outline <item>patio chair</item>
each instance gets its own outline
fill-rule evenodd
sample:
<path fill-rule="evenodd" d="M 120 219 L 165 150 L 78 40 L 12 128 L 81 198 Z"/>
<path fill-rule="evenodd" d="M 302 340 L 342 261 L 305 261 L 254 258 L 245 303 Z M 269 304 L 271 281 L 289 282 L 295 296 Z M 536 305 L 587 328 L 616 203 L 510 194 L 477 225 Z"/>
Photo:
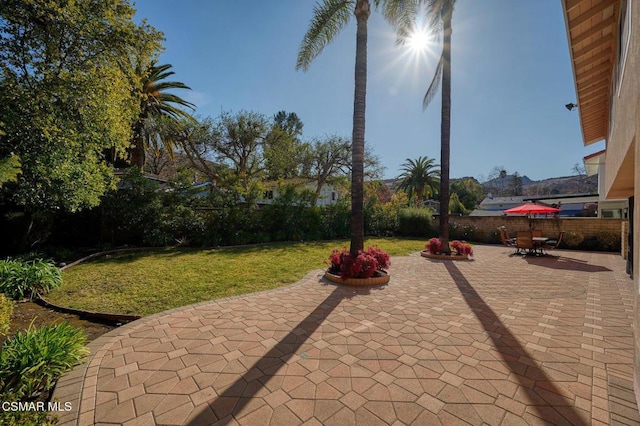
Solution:
<path fill-rule="evenodd" d="M 514 247 L 515 245 L 515 239 L 513 238 L 509 238 L 508 232 L 506 230 L 500 229 L 499 231 L 502 244 L 507 247 Z"/>
<path fill-rule="evenodd" d="M 532 237 L 532 233 L 528 231 L 518 231 L 516 237 L 516 253 L 520 253 L 524 252 L 524 254 L 531 253 L 534 249 Z"/>
<path fill-rule="evenodd" d="M 545 249 L 550 250 L 557 249 L 561 243 L 563 237 L 566 231 L 562 231 L 558 234 L 557 239 L 550 239 L 545 242 Z"/>

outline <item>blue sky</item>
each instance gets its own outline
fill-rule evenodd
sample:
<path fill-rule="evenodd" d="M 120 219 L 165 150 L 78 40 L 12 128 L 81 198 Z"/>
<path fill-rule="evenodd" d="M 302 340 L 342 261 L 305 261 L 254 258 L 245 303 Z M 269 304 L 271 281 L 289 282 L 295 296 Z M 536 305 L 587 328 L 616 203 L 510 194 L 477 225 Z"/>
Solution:
<path fill-rule="evenodd" d="M 452 58 L 451 177 L 473 176 L 482 181 L 497 166 L 502 166 L 510 173 L 517 172 L 534 180 L 571 175 L 573 165 L 587 155 L 603 148 L 602 142 L 585 148 L 582 143 L 578 111 L 569 112 L 563 105 L 576 100 L 561 2 L 557 0 L 527 1 L 501 0 L 458 0 L 453 19 Z M 186 83 L 193 90 L 180 95 L 198 105 L 196 115 L 216 117 L 223 111 L 250 110 L 270 116 L 281 110 L 298 114 L 304 124 L 304 139 L 336 134 L 350 138 L 352 126 L 355 40 L 355 20 L 312 63 L 308 72 L 295 71 L 297 52 L 312 15 L 314 2 L 310 0 L 239 1 L 231 0 L 138 0 L 136 19 L 143 19 L 165 34 L 165 48 L 159 63 L 171 63 L 176 73 L 172 79 Z M 405 159 L 426 156 L 440 160 L 440 110 L 439 93 L 426 111 L 422 111 L 422 99 L 435 67 L 439 46 L 417 55 L 406 47 L 397 47 L 392 29 L 376 12 L 369 21 L 366 141 L 385 166 L 384 178 L 396 177 Z"/>

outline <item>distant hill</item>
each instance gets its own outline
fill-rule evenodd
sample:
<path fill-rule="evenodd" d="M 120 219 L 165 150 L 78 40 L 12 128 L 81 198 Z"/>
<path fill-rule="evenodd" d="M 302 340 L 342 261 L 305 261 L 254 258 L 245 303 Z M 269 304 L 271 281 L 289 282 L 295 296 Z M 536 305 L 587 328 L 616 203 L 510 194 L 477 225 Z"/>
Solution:
<path fill-rule="evenodd" d="M 598 192 L 598 176 L 573 175 L 575 176 L 570 176 L 551 178 L 538 181 L 534 181 L 526 176 L 518 176 L 521 180 L 521 195 L 530 196 L 542 196 L 560 194 L 594 194 Z M 479 182 L 483 188 L 484 194 L 492 193 L 493 196 L 510 196 L 514 195 L 515 180 L 515 175 L 508 175 L 503 179 L 499 178 L 495 178 L 485 182 Z M 392 191 L 395 190 L 395 179 L 386 179 L 384 182 Z M 451 182 L 466 179 L 471 179 L 478 182 L 474 177 L 464 177 L 451 179 Z"/>
<path fill-rule="evenodd" d="M 481 183 L 484 189 L 485 193 L 491 193 L 495 196 L 505 196 L 518 195 L 533 196 L 563 194 L 594 194 L 598 192 L 598 179 L 597 175 L 587 177 L 586 175 L 579 175 L 551 178 L 538 181 L 534 181 L 526 176 L 520 176 L 521 182 L 521 194 L 515 194 L 515 181 L 516 177 L 513 175 L 508 175 L 504 179 L 497 178 Z"/>
<path fill-rule="evenodd" d="M 578 176 L 571 176 L 545 179 L 540 181 L 532 182 L 523 187 L 524 195 L 542 195 L 565 194 L 598 194 L 598 175 L 588 176 L 579 174 Z"/>

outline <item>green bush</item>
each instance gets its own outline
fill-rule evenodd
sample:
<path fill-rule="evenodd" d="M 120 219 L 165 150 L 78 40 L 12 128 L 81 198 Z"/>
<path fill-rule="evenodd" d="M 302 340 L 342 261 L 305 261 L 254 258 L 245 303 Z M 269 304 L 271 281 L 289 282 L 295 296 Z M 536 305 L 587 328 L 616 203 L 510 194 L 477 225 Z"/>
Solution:
<path fill-rule="evenodd" d="M 427 237 L 433 236 L 432 219 L 433 211 L 428 208 L 423 208 L 412 207 L 408 208 L 400 209 L 398 216 L 398 232 L 402 235 L 406 236 Z"/>
<path fill-rule="evenodd" d="M 620 235 L 609 231 L 600 231 L 596 236 L 599 246 L 601 250 L 610 251 L 616 251 L 620 250 L 621 246 L 621 242 Z"/>
<path fill-rule="evenodd" d="M 321 234 L 323 239 L 347 238 L 350 234 L 351 214 L 350 207 L 347 201 L 345 200 L 332 205 L 323 207 L 321 212 L 323 220 Z"/>
<path fill-rule="evenodd" d="M 391 202 L 382 204 L 378 202 L 374 197 L 365 202 L 364 211 L 365 235 L 384 237 L 386 237 L 395 235 L 398 230 L 398 215 L 399 209 L 397 205 Z"/>
<path fill-rule="evenodd" d="M 467 241 L 477 241 L 474 237 L 477 231 L 477 227 L 473 225 L 461 225 L 454 221 L 449 222 L 449 236 L 450 240 L 455 240 L 455 239 Z"/>
<path fill-rule="evenodd" d="M 87 340 L 86 333 L 81 329 L 73 327 L 67 323 L 52 326 L 44 326 L 40 328 L 30 328 L 25 331 L 19 332 L 12 338 L 4 342 L 0 356 L 0 393 L 10 393 L 20 399 L 31 398 L 44 391 L 51 389 L 59 377 L 64 373 L 70 370 L 89 353 L 88 349 L 84 346 Z"/>
<path fill-rule="evenodd" d="M 584 235 L 580 232 L 568 232 L 564 234 L 563 240 L 564 244 L 569 247 L 576 247 L 580 245 L 584 240 Z"/>
<path fill-rule="evenodd" d="M 51 413 L 46 411 L 4 411 L 0 410 L 0 425 L 5 426 L 53 426 L 57 424 L 59 419 Z M 10 403 L 17 400 L 10 394 L 0 394 L 0 401 Z"/>
<path fill-rule="evenodd" d="M 0 294 L 0 336 L 4 336 L 8 333 L 10 326 L 10 322 L 13 311 L 13 302 L 6 298 L 5 294 Z"/>
<path fill-rule="evenodd" d="M 46 293 L 52 289 L 57 288 L 62 282 L 62 276 L 59 269 L 52 262 L 39 259 L 28 261 L 13 259 L 8 259 L 0 262 L 0 291 L 13 299 L 20 300 L 33 296 L 36 292 Z"/>

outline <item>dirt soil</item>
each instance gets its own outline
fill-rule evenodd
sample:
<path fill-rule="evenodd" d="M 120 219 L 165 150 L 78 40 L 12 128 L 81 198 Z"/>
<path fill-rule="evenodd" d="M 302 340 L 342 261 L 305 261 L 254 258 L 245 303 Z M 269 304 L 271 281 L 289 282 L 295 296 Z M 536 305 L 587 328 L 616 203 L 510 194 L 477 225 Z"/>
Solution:
<path fill-rule="evenodd" d="M 8 337 L 13 336 L 19 330 L 27 330 L 32 322 L 35 327 L 44 325 L 55 324 L 65 321 L 76 327 L 83 329 L 87 334 L 88 341 L 91 341 L 117 327 L 114 325 L 101 323 L 85 320 L 76 315 L 72 314 L 57 312 L 39 305 L 33 302 L 19 302 L 14 304 L 14 308 L 9 331 Z"/>

